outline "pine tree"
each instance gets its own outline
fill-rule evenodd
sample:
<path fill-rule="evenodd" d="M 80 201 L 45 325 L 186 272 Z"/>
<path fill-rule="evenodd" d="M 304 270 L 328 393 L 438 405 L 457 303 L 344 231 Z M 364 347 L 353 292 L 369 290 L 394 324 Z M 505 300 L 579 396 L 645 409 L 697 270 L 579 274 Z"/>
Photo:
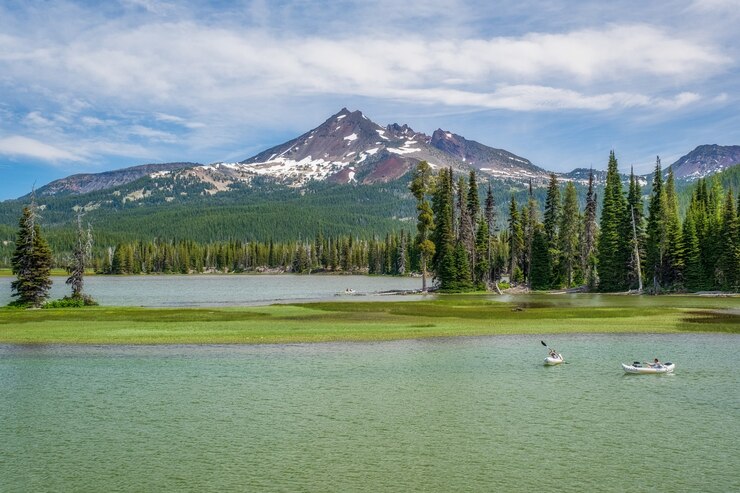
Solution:
<path fill-rule="evenodd" d="M 476 275 L 477 269 L 476 265 L 478 261 L 477 236 L 477 230 L 480 213 L 480 202 L 475 171 L 471 169 L 469 175 L 467 197 L 467 228 L 469 228 L 469 238 L 466 247 L 470 262 L 471 280 L 475 285 L 476 281 Z"/>
<path fill-rule="evenodd" d="M 471 280 L 471 273 L 467 250 L 462 243 L 458 243 L 455 249 L 455 268 L 456 274 L 454 290 L 463 292 L 471 290 L 473 287 Z"/>
<path fill-rule="evenodd" d="M 629 286 L 627 274 L 630 254 L 629 243 L 629 222 L 627 214 L 627 202 L 622 190 L 621 180 L 618 171 L 618 166 L 614 151 L 610 151 L 609 161 L 601 215 L 598 249 L 598 260 L 600 280 L 599 290 L 608 292 L 626 290 Z"/>
<path fill-rule="evenodd" d="M 14 304 L 25 306 L 39 307 L 48 297 L 48 293 L 52 283 L 50 276 L 52 258 L 51 251 L 46 241 L 42 236 L 37 220 L 36 206 L 33 200 L 31 205 L 24 208 L 19 223 L 19 227 L 15 241 L 16 248 L 11 260 L 12 272 L 18 278 L 11 283 L 12 296 L 18 297 Z"/>
<path fill-rule="evenodd" d="M 484 216 L 489 235 L 487 241 L 486 257 L 489 271 L 488 270 L 487 282 L 497 282 L 498 278 L 498 274 L 496 271 L 493 255 L 493 243 L 492 239 L 495 229 L 495 203 L 490 182 L 489 182 L 486 196 Z"/>
<path fill-rule="evenodd" d="M 683 267 L 682 260 L 683 255 L 681 250 L 682 240 L 677 194 L 675 188 L 675 181 L 672 168 L 669 168 L 665 185 L 666 206 L 664 211 L 665 217 L 666 244 L 665 249 L 665 280 L 668 285 L 674 287 L 681 284 Z"/>
<path fill-rule="evenodd" d="M 593 170 L 591 170 L 589 176 L 589 181 L 584 214 L 583 237 L 581 257 L 581 267 L 584 274 L 584 279 L 589 290 L 595 290 L 599 283 L 599 278 L 597 270 L 597 254 L 596 249 L 597 227 L 596 219 L 597 207 L 597 196 L 594 189 L 594 181 Z"/>
<path fill-rule="evenodd" d="M 468 202 L 468 189 L 464 177 L 460 177 L 458 181 L 457 192 L 456 211 L 458 219 L 458 232 L 457 241 L 462 244 L 469 260 L 472 264 L 471 252 L 474 253 L 475 245 L 475 238 L 473 220 L 470 214 L 470 208 Z"/>
<path fill-rule="evenodd" d="M 696 228 L 693 211 L 689 211 L 684 222 L 683 233 L 683 245 L 685 269 L 684 276 L 684 285 L 687 290 L 691 292 L 701 291 L 704 285 L 704 280 L 703 269 L 701 259 L 701 250 Z"/>
<path fill-rule="evenodd" d="M 512 283 L 520 281 L 522 271 L 520 266 L 523 256 L 524 244 L 524 240 L 522 223 L 514 196 L 512 195 L 510 200 L 509 215 L 509 264 L 510 280 Z"/>
<path fill-rule="evenodd" d="M 634 174 L 633 168 L 631 168 L 628 196 L 627 198 L 628 210 L 632 224 L 631 249 L 632 253 L 630 263 L 630 284 L 634 286 L 636 281 L 638 287 L 638 291 L 642 292 L 642 280 L 643 274 L 642 270 L 645 263 L 645 245 L 644 214 L 644 206 L 641 194 L 641 188 L 638 180 Z"/>
<path fill-rule="evenodd" d="M 432 235 L 432 240 L 435 246 L 433 262 L 435 277 L 438 281 L 441 289 L 448 289 L 454 282 L 456 277 L 455 248 L 453 218 L 453 195 L 452 168 L 440 170 L 437 180 L 437 186 L 433 197 L 432 204 L 434 215 L 435 228 Z"/>
<path fill-rule="evenodd" d="M 88 223 L 87 231 L 83 230 L 81 221 L 82 215 L 78 213 L 77 220 L 77 239 L 74 247 L 73 256 L 73 260 L 68 270 L 70 275 L 66 281 L 66 284 L 70 285 L 72 290 L 72 298 L 81 299 L 87 304 L 92 303 L 92 298 L 83 294 L 85 269 L 90 260 L 93 240 L 91 227 Z"/>
<path fill-rule="evenodd" d="M 559 250 L 558 231 L 561 213 L 561 203 L 560 192 L 557 177 L 554 173 L 551 173 L 550 180 L 546 197 L 544 216 L 544 230 L 547 241 L 548 254 L 550 270 L 552 274 L 550 281 L 551 287 L 559 287 L 560 283 L 559 275 L 559 261 L 560 254 Z"/>
<path fill-rule="evenodd" d="M 475 287 L 478 289 L 485 289 L 486 283 L 490 281 L 490 269 L 488 255 L 490 248 L 490 237 L 487 223 L 484 218 L 480 218 L 478 224 L 476 235 L 476 253 L 477 261 L 475 265 Z"/>
<path fill-rule="evenodd" d="M 534 197 L 531 180 L 530 178 L 529 187 L 528 201 L 522 212 L 523 226 L 525 246 L 524 248 L 525 262 L 524 261 L 525 270 L 524 274 L 529 288 L 531 288 L 531 280 L 532 250 L 535 230 L 538 224 L 538 208 L 536 199 Z"/>
<path fill-rule="evenodd" d="M 542 226 L 538 224 L 533 232 L 532 249 L 532 256 L 530 272 L 530 288 L 534 290 L 544 290 L 549 289 L 551 280 L 551 269 L 550 258 L 548 250 L 548 241 L 547 234 Z"/>
<path fill-rule="evenodd" d="M 435 245 L 430 239 L 430 234 L 434 227 L 434 217 L 432 209 L 427 197 L 430 192 L 431 182 L 431 169 L 426 161 L 421 161 L 417 166 L 410 188 L 417 201 L 417 209 L 418 213 L 416 245 L 419 251 L 421 260 L 422 282 L 422 291 L 427 292 L 427 286 L 426 277 L 428 260 L 433 257 L 435 250 Z"/>
<path fill-rule="evenodd" d="M 554 248 L 557 244 L 557 233 L 560 217 L 560 208 L 561 204 L 560 193 L 557 177 L 554 173 L 551 173 L 546 197 L 544 215 L 543 225 L 549 248 Z"/>
<path fill-rule="evenodd" d="M 560 266 L 563 279 L 568 288 L 572 287 L 574 279 L 574 273 L 578 265 L 579 250 L 578 247 L 579 214 L 577 192 L 573 182 L 568 182 L 566 186 L 565 193 L 560 220 L 559 235 L 559 242 Z"/>
<path fill-rule="evenodd" d="M 722 283 L 721 284 L 723 290 L 730 291 L 736 291 L 740 290 L 740 244 L 738 244 L 738 238 L 740 235 L 740 224 L 734 202 L 733 194 L 732 190 L 728 190 L 724 203 L 722 219 L 722 223 L 721 234 L 723 242 L 722 252 L 719 263 Z"/>
<path fill-rule="evenodd" d="M 665 211 L 667 201 L 663 185 L 661 166 L 659 155 L 656 159 L 656 165 L 653 177 L 652 192 L 648 209 L 649 213 L 647 225 L 647 260 L 646 269 L 648 273 L 653 279 L 653 292 L 657 294 L 660 290 L 664 280 L 664 263 L 665 249 L 667 242 Z"/>

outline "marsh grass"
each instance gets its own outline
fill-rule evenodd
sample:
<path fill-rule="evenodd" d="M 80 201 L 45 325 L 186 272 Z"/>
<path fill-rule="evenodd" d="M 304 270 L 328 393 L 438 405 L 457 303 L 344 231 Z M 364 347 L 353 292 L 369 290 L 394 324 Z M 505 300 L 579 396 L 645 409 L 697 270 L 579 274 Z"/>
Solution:
<path fill-rule="evenodd" d="M 0 309 L 0 343 L 37 344 L 172 344 L 293 343 L 335 341 L 360 341 L 508 334 L 605 333 L 659 333 L 688 331 L 740 333 L 740 315 L 736 309 L 740 298 L 716 298 L 693 296 L 635 297 L 627 296 L 596 296 L 566 297 L 555 295 L 519 296 L 506 303 L 487 295 L 450 295 L 427 301 L 377 302 L 330 302 L 252 307 L 212 308 L 171 308 L 95 307 L 35 310 Z"/>

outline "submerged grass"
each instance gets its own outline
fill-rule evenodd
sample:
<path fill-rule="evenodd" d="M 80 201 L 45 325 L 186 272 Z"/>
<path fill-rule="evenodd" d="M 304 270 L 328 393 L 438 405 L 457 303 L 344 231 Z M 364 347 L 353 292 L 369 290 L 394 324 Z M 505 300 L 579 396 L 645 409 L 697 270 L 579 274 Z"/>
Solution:
<path fill-rule="evenodd" d="M 504 334 L 602 333 L 707 331 L 740 333 L 740 313 L 737 309 L 739 298 L 713 298 L 693 296 L 636 297 L 624 296 L 600 296 L 566 297 L 555 295 L 519 296 L 506 303 L 486 295 L 441 296 L 430 301 L 388 302 L 334 302 L 230 308 L 172 308 L 99 307 L 33 310 L 0 309 L 0 343 L 33 344 L 175 344 L 290 343 L 336 341 L 359 341 Z"/>

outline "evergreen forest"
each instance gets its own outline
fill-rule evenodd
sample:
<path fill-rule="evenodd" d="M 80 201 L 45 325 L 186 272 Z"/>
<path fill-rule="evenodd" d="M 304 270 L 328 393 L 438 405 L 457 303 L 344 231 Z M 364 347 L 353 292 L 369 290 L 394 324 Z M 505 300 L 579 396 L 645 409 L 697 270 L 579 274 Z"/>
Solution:
<path fill-rule="evenodd" d="M 658 157 L 650 184 L 643 190 L 639 179 L 631 173 L 628 183 L 620 173 L 614 152 L 609 157 L 605 184 L 599 189 L 592 176 L 586 186 L 561 181 L 552 173 L 548 187 L 522 190 L 479 183 L 474 170 L 467 176 L 457 176 L 448 168 L 434 173 L 425 162 L 419 163 L 409 181 L 384 186 L 317 188 L 302 194 L 270 189 L 240 197 L 212 197 L 207 207 L 178 203 L 161 209 L 132 204 L 124 214 L 117 208 L 103 208 L 85 219 L 94 223 L 88 264 L 95 272 L 109 274 L 236 272 L 332 272 L 395 275 L 420 274 L 439 290 L 453 292 L 498 288 L 500 281 L 534 290 L 573 289 L 612 292 L 634 291 L 654 293 L 709 290 L 740 291 L 740 165 L 689 185 L 676 182 L 671 171 L 664 172 Z M 64 226 L 65 212 L 78 197 L 68 196 L 45 201 L 38 221 L 52 223 L 48 230 L 54 266 L 71 269 L 78 229 Z M 0 235 L 0 266 L 9 266 L 17 232 L 3 219 Z M 5 203 L 0 213 L 11 216 L 16 203 Z M 263 200 L 270 193 L 275 200 Z"/>

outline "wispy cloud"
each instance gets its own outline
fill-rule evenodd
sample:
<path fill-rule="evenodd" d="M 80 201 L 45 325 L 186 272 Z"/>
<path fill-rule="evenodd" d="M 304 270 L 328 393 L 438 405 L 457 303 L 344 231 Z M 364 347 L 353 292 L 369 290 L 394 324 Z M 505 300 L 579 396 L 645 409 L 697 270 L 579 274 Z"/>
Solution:
<path fill-rule="evenodd" d="M 266 32 L 237 32 L 185 23 L 148 25 L 135 30 L 92 33 L 66 45 L 20 48 L 21 43 L 9 43 L 23 52 L 23 63 L 10 63 L 11 70 L 21 81 L 49 74 L 44 86 L 60 85 L 100 97 L 112 97 L 141 106 L 144 101 L 195 108 L 243 106 L 256 98 L 288 96 L 298 94 L 341 94 L 396 99 L 399 91 L 424 90 L 427 95 L 446 94 L 443 87 L 460 86 L 467 93 L 485 97 L 492 85 L 539 85 L 553 90 L 552 81 L 566 90 L 589 88 L 595 94 L 602 87 L 637 85 L 633 82 L 651 78 L 651 86 L 630 87 L 630 92 L 653 98 L 652 91 L 675 87 L 676 83 L 706 78 L 724 69 L 732 61 L 717 48 L 675 37 L 650 26 L 615 26 L 602 30 L 584 30 L 561 34 L 531 34 L 519 37 L 497 37 L 485 39 L 442 40 L 413 37 L 402 41 L 381 39 L 285 38 Z M 601 98 L 601 103 L 572 106 L 597 110 L 619 103 L 620 98 Z M 525 95 L 523 102 L 506 105 L 510 109 L 524 111 L 541 109 Z M 157 112 L 159 120 L 182 123 L 176 118 Z M 508 93 L 507 99 L 516 99 L 518 94 Z M 438 103 L 449 104 L 449 98 L 441 98 Z"/>
<path fill-rule="evenodd" d="M 615 115 L 634 123 L 650 113 L 651 123 L 708 106 L 735 105 L 738 52 L 725 20 L 736 0 L 672 0 L 670 9 L 629 1 L 594 7 L 579 2 L 514 0 L 492 3 L 481 0 L 409 0 L 401 9 L 394 0 L 325 2 L 262 0 L 218 6 L 197 2 L 170 2 L 154 0 L 122 0 L 97 8 L 73 0 L 49 3 L 31 1 L 11 7 L 0 5 L 0 86 L 5 102 L 0 129 L 7 136 L 0 152 L 56 161 L 92 162 L 109 155 L 154 159 L 169 156 L 202 160 L 204 155 L 220 158 L 265 142 L 268 131 L 316 124 L 317 114 L 359 101 L 370 115 L 375 107 L 394 108 L 394 114 L 471 114 L 466 120 L 474 130 L 478 112 L 501 112 L 498 119 L 532 119 L 577 113 L 581 119 L 597 120 Z M 701 26 L 667 11 L 694 12 Z"/>
<path fill-rule="evenodd" d="M 0 138 L 0 155 L 19 156 L 42 160 L 53 163 L 57 163 L 61 161 L 82 161 L 86 158 L 80 155 L 40 141 L 35 139 L 17 135 Z"/>

